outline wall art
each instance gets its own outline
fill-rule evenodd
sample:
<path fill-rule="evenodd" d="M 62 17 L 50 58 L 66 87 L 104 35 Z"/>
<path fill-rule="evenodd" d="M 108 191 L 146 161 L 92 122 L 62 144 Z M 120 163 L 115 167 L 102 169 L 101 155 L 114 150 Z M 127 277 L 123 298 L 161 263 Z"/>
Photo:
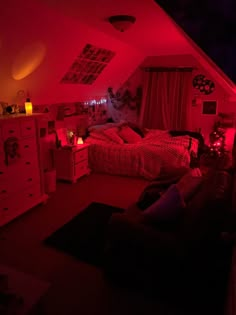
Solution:
<path fill-rule="evenodd" d="M 86 44 L 81 53 L 79 54 L 61 80 L 61 83 L 78 84 L 84 84 L 89 85 L 93 83 L 116 54 L 113 51 L 95 46 L 90 44 Z"/>
<path fill-rule="evenodd" d="M 202 108 L 202 114 L 211 115 L 216 115 L 217 111 L 217 101 L 213 100 L 211 101 L 203 101 Z"/>
<path fill-rule="evenodd" d="M 138 85 L 135 95 L 132 95 L 132 92 L 128 89 L 123 89 L 125 90 L 120 89 L 115 93 L 113 92 L 113 88 L 111 87 L 108 88 L 108 93 L 112 106 L 117 110 L 121 110 L 126 106 L 131 110 L 139 110 L 141 106 L 142 96 L 142 87 Z"/>
<path fill-rule="evenodd" d="M 207 79 L 204 75 L 200 74 L 195 76 L 192 82 L 193 87 L 197 89 L 202 93 L 206 95 L 208 95 L 212 93 L 215 89 L 215 85 L 213 81 L 209 79 Z"/>

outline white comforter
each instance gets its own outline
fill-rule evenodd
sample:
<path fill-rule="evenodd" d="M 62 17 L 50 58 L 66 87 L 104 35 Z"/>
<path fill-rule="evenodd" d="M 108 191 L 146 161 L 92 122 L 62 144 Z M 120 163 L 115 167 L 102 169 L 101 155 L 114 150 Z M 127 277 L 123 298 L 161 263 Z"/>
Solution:
<path fill-rule="evenodd" d="M 173 138 L 163 132 L 163 135 L 151 129 L 150 132 L 139 142 L 135 144 L 115 144 L 112 142 L 106 142 L 88 137 L 85 142 L 90 144 L 89 149 L 89 161 L 90 167 L 93 171 L 106 173 L 113 175 L 119 175 L 143 177 L 149 180 L 157 179 L 161 175 L 167 173 L 170 168 L 183 167 L 188 168 L 190 163 L 190 153 L 188 149 L 189 141 L 189 136 Z"/>

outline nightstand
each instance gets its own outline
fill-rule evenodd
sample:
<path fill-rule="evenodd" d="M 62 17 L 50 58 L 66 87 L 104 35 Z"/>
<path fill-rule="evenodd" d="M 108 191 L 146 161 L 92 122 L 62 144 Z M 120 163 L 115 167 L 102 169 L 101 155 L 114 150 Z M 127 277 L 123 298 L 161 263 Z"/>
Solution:
<path fill-rule="evenodd" d="M 81 177 L 90 173 L 90 170 L 88 164 L 88 150 L 89 144 L 82 144 L 80 145 L 72 146 L 68 146 L 53 150 L 54 164 L 55 164 L 56 172 L 57 179 L 61 179 L 70 181 L 70 182 L 74 183 Z"/>

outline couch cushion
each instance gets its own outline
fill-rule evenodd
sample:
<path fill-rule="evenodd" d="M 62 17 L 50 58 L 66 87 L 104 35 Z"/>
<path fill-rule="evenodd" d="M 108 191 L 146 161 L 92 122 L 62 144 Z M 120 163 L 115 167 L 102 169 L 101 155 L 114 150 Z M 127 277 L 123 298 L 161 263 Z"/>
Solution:
<path fill-rule="evenodd" d="M 161 196 L 168 188 L 171 184 L 174 184 L 178 182 L 184 174 L 185 174 L 190 170 L 182 166 L 182 168 L 170 168 L 168 172 L 169 173 L 158 177 L 158 180 L 153 181 L 145 187 L 138 199 L 137 204 L 138 207 L 142 210 L 146 209 L 147 208 L 161 197 Z"/>
<path fill-rule="evenodd" d="M 194 194 L 198 188 L 202 181 L 202 176 L 201 172 L 199 168 L 193 168 L 195 169 L 191 169 L 178 181 L 177 186 L 185 202 L 188 202 Z"/>
<path fill-rule="evenodd" d="M 211 170 L 204 178 L 193 197 L 188 203 L 184 210 L 184 215 L 179 229 L 181 234 L 184 239 L 190 241 L 202 239 L 211 239 L 219 236 L 221 232 L 225 218 L 231 202 L 231 197 L 232 175 L 225 171 Z"/>
<path fill-rule="evenodd" d="M 185 207 L 185 204 L 181 194 L 178 189 L 177 185 L 173 184 L 167 190 L 164 194 L 162 194 L 160 198 L 149 207 L 145 210 L 142 213 L 144 221 L 151 222 L 151 223 L 156 222 L 170 221 L 174 220 L 181 214 L 181 210 Z"/>

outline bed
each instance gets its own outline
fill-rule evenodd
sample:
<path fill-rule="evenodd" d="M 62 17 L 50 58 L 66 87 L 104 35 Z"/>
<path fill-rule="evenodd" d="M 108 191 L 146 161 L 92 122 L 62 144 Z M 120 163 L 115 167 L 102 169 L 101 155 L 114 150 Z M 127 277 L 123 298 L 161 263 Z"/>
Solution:
<path fill-rule="evenodd" d="M 99 172 L 114 175 L 119 175 L 144 178 L 148 180 L 153 180 L 167 173 L 170 169 L 177 168 L 190 168 L 191 154 L 197 154 L 199 141 L 187 134 L 176 135 L 174 136 L 168 131 L 150 129 L 142 130 L 127 123 L 109 123 L 98 126 L 94 126 L 89 129 L 89 134 L 84 143 L 90 144 L 89 149 L 89 162 L 91 170 L 95 172 Z"/>

